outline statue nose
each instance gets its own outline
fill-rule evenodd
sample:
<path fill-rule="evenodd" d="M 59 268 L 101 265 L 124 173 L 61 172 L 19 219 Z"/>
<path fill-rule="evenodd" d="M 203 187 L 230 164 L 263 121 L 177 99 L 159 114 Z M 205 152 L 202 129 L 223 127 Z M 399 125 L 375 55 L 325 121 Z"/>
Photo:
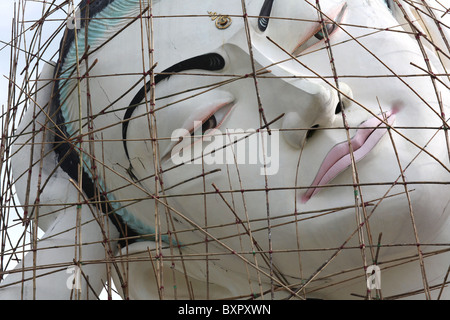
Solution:
<path fill-rule="evenodd" d="M 326 127 L 333 126 L 337 116 L 341 113 L 342 109 L 347 108 L 350 103 L 350 99 L 352 96 L 352 92 L 349 86 L 344 83 L 340 83 L 340 91 L 342 93 L 339 98 L 337 91 L 332 88 L 328 89 L 324 87 L 318 94 L 317 92 L 315 99 L 309 102 L 308 105 L 303 105 L 301 102 L 293 106 L 285 115 L 282 125 L 282 135 L 287 143 L 292 147 L 300 150 L 310 138 L 320 130 Z"/>

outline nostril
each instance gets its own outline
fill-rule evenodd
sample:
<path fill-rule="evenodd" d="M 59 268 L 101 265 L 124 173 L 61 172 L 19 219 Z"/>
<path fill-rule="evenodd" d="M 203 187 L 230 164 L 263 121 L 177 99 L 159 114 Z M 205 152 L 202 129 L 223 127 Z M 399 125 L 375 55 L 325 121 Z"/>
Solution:
<path fill-rule="evenodd" d="M 335 115 L 336 115 L 343 112 L 342 111 L 348 108 L 352 105 L 353 101 L 353 93 L 350 87 L 346 83 L 342 82 L 340 83 L 339 83 L 341 91 L 340 90 L 341 94 L 337 104 L 336 103 L 335 111 Z"/>
<path fill-rule="evenodd" d="M 338 102 L 335 109 L 335 113 L 336 115 L 342 112 L 343 107 L 343 103 L 342 102 Z"/>
<path fill-rule="evenodd" d="M 306 138 L 307 140 L 311 138 L 314 134 L 315 133 L 317 128 L 319 128 L 319 125 L 317 124 L 313 126 L 307 131 L 306 136 Z"/>

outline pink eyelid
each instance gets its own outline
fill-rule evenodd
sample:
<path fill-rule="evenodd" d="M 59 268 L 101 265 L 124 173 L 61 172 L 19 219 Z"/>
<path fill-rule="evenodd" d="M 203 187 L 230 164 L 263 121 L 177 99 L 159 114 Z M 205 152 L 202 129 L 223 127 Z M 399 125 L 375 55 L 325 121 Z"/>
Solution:
<path fill-rule="evenodd" d="M 331 12 L 326 15 L 332 19 L 330 20 L 326 18 L 325 24 L 326 23 L 333 23 L 334 20 L 336 23 L 340 23 L 344 18 L 346 11 L 347 7 L 347 3 L 343 2 L 331 10 Z M 310 39 L 318 32 L 320 31 L 322 27 L 320 23 L 319 22 L 317 28 L 314 29 L 304 37 L 301 39 L 299 43 L 293 51 L 294 52 L 295 52 Z M 313 45 L 309 46 L 310 47 L 303 49 L 305 50 L 317 45 L 325 41 L 325 39 L 322 39 Z M 335 33 L 338 29 L 337 27 L 329 36 L 330 36 Z M 338 22 L 336 19 L 338 17 L 341 16 Z"/>

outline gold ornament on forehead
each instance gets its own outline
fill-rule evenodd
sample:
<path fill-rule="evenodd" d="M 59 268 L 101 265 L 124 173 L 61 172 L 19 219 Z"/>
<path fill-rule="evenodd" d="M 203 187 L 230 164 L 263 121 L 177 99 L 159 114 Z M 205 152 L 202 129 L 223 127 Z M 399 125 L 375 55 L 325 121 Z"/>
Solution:
<path fill-rule="evenodd" d="M 208 11 L 208 13 L 212 21 L 215 21 L 215 24 L 218 29 L 225 29 L 229 27 L 231 25 L 232 21 L 231 17 L 227 15 L 224 15 L 218 14 L 215 12 Z"/>

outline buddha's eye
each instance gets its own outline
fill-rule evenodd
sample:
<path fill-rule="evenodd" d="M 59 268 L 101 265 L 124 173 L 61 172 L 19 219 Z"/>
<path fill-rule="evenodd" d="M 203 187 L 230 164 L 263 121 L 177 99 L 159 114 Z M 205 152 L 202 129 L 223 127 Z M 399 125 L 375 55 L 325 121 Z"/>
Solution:
<path fill-rule="evenodd" d="M 302 53 L 306 50 L 314 46 L 319 44 L 324 43 L 326 38 L 332 35 L 339 29 L 338 26 L 342 21 L 347 8 L 347 4 L 345 3 L 338 8 L 337 13 L 333 16 L 329 16 L 333 21 L 327 20 L 323 23 L 319 23 L 317 27 L 313 32 L 307 39 L 302 41 L 293 52 L 294 55 L 298 55 Z"/>
<path fill-rule="evenodd" d="M 203 116 L 198 117 L 199 120 L 194 120 L 193 124 L 190 124 L 190 130 L 186 127 L 177 129 L 172 132 L 171 138 L 171 142 L 165 150 L 161 159 L 164 161 L 170 158 L 174 154 L 178 154 L 178 153 L 194 144 L 203 140 L 210 141 L 210 139 L 213 135 L 214 131 L 220 127 L 231 113 L 235 103 L 235 99 L 229 99 L 228 102 L 219 103 L 214 107 L 212 109 L 210 113 Z"/>
<path fill-rule="evenodd" d="M 329 36 L 331 34 L 336 30 L 337 26 L 337 25 L 332 23 L 326 23 L 325 25 L 326 31 Z M 314 33 L 314 37 L 319 40 L 323 40 L 326 37 L 324 33 L 324 30 L 321 28 L 315 35 Z"/>
<path fill-rule="evenodd" d="M 205 135 L 205 134 L 208 130 L 212 130 L 216 128 L 218 124 L 217 120 L 215 115 L 210 116 L 205 122 L 202 123 L 201 130 L 201 135 Z M 191 136 L 193 136 L 200 133 L 198 129 L 197 131 L 192 131 Z"/>
<path fill-rule="evenodd" d="M 209 115 L 202 120 L 196 122 L 195 126 L 190 132 L 192 137 L 196 137 L 197 138 L 206 135 L 213 130 L 219 127 L 224 121 L 227 116 L 230 112 L 234 104 L 234 102 L 230 103 L 226 103 L 219 105 L 217 109 L 214 113 Z"/>

